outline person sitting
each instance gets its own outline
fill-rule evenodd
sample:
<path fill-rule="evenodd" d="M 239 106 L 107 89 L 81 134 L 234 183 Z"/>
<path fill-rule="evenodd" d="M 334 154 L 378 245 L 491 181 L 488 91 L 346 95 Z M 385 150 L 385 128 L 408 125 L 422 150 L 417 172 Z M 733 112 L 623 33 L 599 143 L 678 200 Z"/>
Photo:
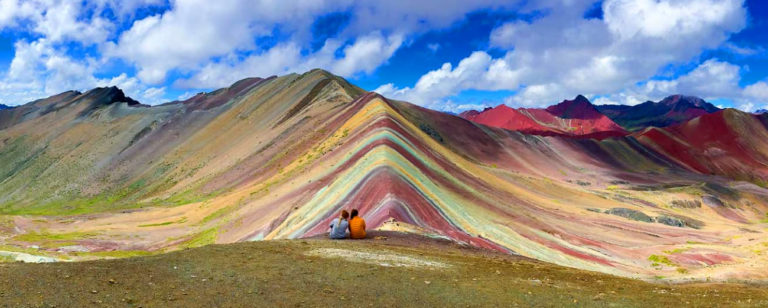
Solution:
<path fill-rule="evenodd" d="M 329 235 L 331 239 L 344 239 L 348 237 L 346 232 L 349 227 L 349 223 L 348 220 L 349 214 L 346 210 L 342 210 L 338 219 L 332 219 L 330 226 L 331 230 Z"/>
<path fill-rule="evenodd" d="M 365 227 L 366 229 L 365 220 L 358 215 L 358 210 L 352 208 L 349 222 L 350 238 L 355 239 L 364 239 L 366 236 Z"/>

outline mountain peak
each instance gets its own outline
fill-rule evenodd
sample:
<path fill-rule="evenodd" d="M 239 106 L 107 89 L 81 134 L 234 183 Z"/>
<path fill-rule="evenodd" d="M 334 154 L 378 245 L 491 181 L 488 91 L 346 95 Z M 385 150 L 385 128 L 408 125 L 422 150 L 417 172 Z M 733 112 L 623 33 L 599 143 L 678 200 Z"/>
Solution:
<path fill-rule="evenodd" d="M 127 103 L 128 106 L 147 106 L 141 104 L 137 101 L 125 95 L 123 91 L 115 86 L 108 87 L 99 87 L 88 91 L 76 100 L 89 105 L 80 113 L 81 116 L 89 114 L 92 111 L 100 107 L 112 105 L 118 103 Z"/>
<path fill-rule="evenodd" d="M 0 104 L 0 110 L 7 109 L 13 108 L 12 107 L 2 104 Z"/>
<path fill-rule="evenodd" d="M 676 111 L 680 111 L 685 110 L 692 107 L 704 109 L 706 112 L 710 113 L 718 111 L 720 109 L 700 98 L 695 96 L 690 96 L 679 94 L 674 94 L 676 95 L 671 95 L 665 98 L 658 103 L 668 106 L 672 107 L 672 109 Z"/>
<path fill-rule="evenodd" d="M 558 117 L 569 119 L 596 119 L 601 117 L 602 115 L 592 104 L 587 98 L 582 95 L 578 95 L 572 100 L 565 100 L 558 104 L 545 108 L 546 111 Z"/>
<path fill-rule="evenodd" d="M 600 111 L 603 112 L 614 121 L 629 130 L 641 130 L 650 126 L 663 127 L 684 122 L 703 115 L 713 113 L 719 111 L 720 109 L 698 97 L 679 94 L 669 96 L 658 102 L 648 101 L 638 105 L 620 108 L 601 106 Z"/>
<path fill-rule="evenodd" d="M 576 96 L 573 101 L 576 101 L 590 103 L 591 105 L 591 102 L 584 96 L 580 94 Z"/>
<path fill-rule="evenodd" d="M 101 87 L 95 88 L 85 93 L 83 98 L 92 98 L 97 105 L 110 105 L 110 104 L 123 102 L 128 104 L 130 106 L 141 105 L 139 102 L 125 95 L 125 94 L 122 90 L 115 86 L 108 87 Z"/>

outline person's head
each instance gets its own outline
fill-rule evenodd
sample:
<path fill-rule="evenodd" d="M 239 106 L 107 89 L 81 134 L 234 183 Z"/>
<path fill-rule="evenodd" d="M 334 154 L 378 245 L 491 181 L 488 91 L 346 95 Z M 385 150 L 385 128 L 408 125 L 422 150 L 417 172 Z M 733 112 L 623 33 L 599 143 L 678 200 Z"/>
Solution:
<path fill-rule="evenodd" d="M 346 219 L 350 218 L 349 217 L 349 213 L 345 210 L 342 210 L 340 214 L 341 218 Z"/>
<path fill-rule="evenodd" d="M 350 218 L 353 218 L 358 216 L 358 210 L 356 209 L 352 209 L 351 212 Z"/>

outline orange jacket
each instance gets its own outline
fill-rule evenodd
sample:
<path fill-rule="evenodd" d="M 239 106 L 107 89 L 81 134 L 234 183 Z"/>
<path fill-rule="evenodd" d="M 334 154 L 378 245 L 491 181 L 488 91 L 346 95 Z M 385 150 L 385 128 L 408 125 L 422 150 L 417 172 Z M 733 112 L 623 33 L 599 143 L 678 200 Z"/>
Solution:
<path fill-rule="evenodd" d="M 366 229 L 365 221 L 364 219 L 358 216 L 355 217 L 349 220 L 350 238 L 353 239 L 362 239 L 366 237 L 365 227 Z"/>

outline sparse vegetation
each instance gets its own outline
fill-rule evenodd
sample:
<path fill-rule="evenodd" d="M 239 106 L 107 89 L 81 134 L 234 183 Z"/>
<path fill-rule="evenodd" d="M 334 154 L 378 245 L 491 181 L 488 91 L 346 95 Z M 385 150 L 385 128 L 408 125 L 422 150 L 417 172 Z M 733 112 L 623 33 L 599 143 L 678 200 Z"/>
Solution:
<path fill-rule="evenodd" d="M 456 307 L 475 306 L 568 307 L 572 306 L 663 307 L 692 306 L 701 307 L 750 306 L 760 307 L 768 305 L 768 290 L 759 286 L 736 284 L 692 284 L 672 285 L 647 282 L 558 266 L 523 258 L 470 248 L 462 248 L 447 242 L 422 238 L 402 239 L 387 233 L 388 239 L 356 241 L 300 240 L 268 241 L 209 246 L 151 256 L 110 260 L 45 264 L 6 263 L 0 267 L 0 276 L 11 283 L 0 283 L 3 304 L 11 307 L 30 306 L 81 307 L 94 305 L 140 307 L 181 306 L 185 307 L 238 306 L 329 306 L 359 303 L 376 306 L 415 306 Z M 370 254 L 396 254 L 419 260 L 428 260 L 449 264 L 451 268 L 407 267 L 389 267 L 308 253 L 321 249 L 349 249 Z M 352 292 L 349 285 L 358 286 Z"/>
<path fill-rule="evenodd" d="M 702 203 L 698 200 L 673 200 L 671 203 L 671 207 L 676 208 L 700 208 Z"/>
<path fill-rule="evenodd" d="M 137 227 L 149 227 L 164 226 L 174 224 L 183 223 L 187 221 L 187 218 L 185 217 L 181 219 L 176 221 L 169 221 L 160 223 L 152 224 L 148 224 L 140 225 Z"/>
<path fill-rule="evenodd" d="M 94 233 L 79 232 L 63 233 L 52 233 L 45 231 L 41 232 L 33 232 L 21 234 L 14 237 L 13 236 L 13 240 L 18 241 L 36 243 L 42 242 L 59 241 L 66 241 L 81 240 L 91 238 L 97 235 Z"/>
<path fill-rule="evenodd" d="M 445 142 L 444 141 L 443 137 L 434 129 L 430 126 L 424 123 L 420 123 L 419 125 L 419 129 L 437 141 L 441 143 Z"/>
<path fill-rule="evenodd" d="M 668 266 L 673 266 L 671 267 L 677 266 L 677 264 L 673 262 L 666 256 L 653 254 L 648 257 L 648 260 L 655 263 L 667 265 Z"/>
<path fill-rule="evenodd" d="M 207 230 L 206 230 L 195 235 L 189 240 L 182 245 L 186 248 L 198 247 L 214 243 L 218 234 L 218 228 L 212 228 Z"/>
<path fill-rule="evenodd" d="M 655 222 L 653 218 L 639 211 L 634 210 L 625 208 L 613 208 L 606 211 L 605 213 L 622 217 L 633 220 L 651 223 L 651 222 Z"/>

